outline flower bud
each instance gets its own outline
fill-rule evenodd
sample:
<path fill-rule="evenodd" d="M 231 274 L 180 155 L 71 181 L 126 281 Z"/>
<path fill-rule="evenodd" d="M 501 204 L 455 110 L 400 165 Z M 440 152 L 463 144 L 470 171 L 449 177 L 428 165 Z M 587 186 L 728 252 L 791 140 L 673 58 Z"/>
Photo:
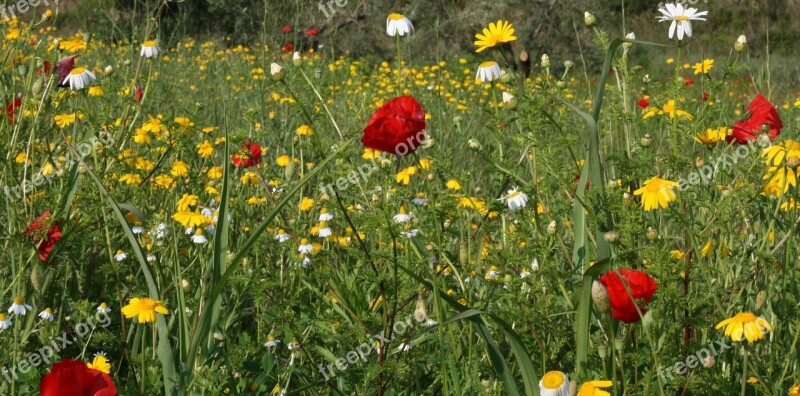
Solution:
<path fill-rule="evenodd" d="M 502 98 L 503 102 L 506 106 L 506 108 L 512 109 L 516 108 L 517 103 L 516 99 L 513 94 L 512 94 L 508 92 L 503 92 L 502 94 Z"/>
<path fill-rule="evenodd" d="M 742 52 L 745 48 L 747 45 L 747 40 L 745 35 L 740 35 L 737 39 L 734 45 L 734 49 L 738 52 Z"/>
<path fill-rule="evenodd" d="M 654 227 L 648 227 L 648 228 L 646 232 L 646 236 L 648 240 L 653 241 L 657 239 L 658 238 L 658 234 L 657 233 L 653 228 Z"/>
<path fill-rule="evenodd" d="M 651 82 L 651 78 L 649 74 L 646 74 L 643 78 L 643 83 L 648 84 Z"/>
<path fill-rule="evenodd" d="M 553 235 L 556 233 L 557 229 L 557 224 L 555 220 L 553 220 L 548 224 L 547 228 L 547 232 L 549 235 Z"/>
<path fill-rule="evenodd" d="M 107 75 L 113 75 L 114 71 L 113 67 L 111 65 L 107 65 L 104 69 L 104 73 Z"/>
<path fill-rule="evenodd" d="M 556 82 L 556 86 L 559 88 L 563 88 L 567 85 L 566 84 L 563 80 L 559 80 Z"/>
<path fill-rule="evenodd" d="M 786 164 L 788 167 L 793 168 L 800 166 L 800 156 L 793 155 L 789 155 L 791 156 L 787 157 Z"/>
<path fill-rule="evenodd" d="M 614 243 L 618 241 L 619 237 L 619 232 L 615 231 L 611 230 L 613 231 L 609 231 L 604 234 L 604 240 L 609 243 Z"/>
<path fill-rule="evenodd" d="M 715 364 L 715 358 L 712 356 L 707 356 L 707 357 L 703 359 L 702 363 L 705 368 L 710 368 L 714 366 Z"/>
<path fill-rule="evenodd" d="M 273 62 L 270 67 L 270 72 L 273 79 L 277 80 L 281 80 L 283 77 L 283 67 L 278 64 Z"/>
<path fill-rule="evenodd" d="M 190 284 L 188 280 L 184 279 L 182 279 L 181 282 L 181 287 L 182 287 L 184 291 L 188 291 L 190 288 Z"/>
<path fill-rule="evenodd" d="M 756 297 L 755 308 L 758 310 L 762 308 L 766 302 L 767 298 L 767 292 L 763 290 L 759 291 Z"/>
<path fill-rule="evenodd" d="M 760 134 L 757 136 L 757 140 L 758 144 L 764 147 L 771 145 L 771 140 L 768 134 L 764 133 L 765 134 Z"/>
<path fill-rule="evenodd" d="M 574 67 L 574 62 L 570 60 L 565 60 L 564 62 L 564 66 L 566 69 L 570 69 Z"/>
<path fill-rule="evenodd" d="M 453 123 L 457 124 L 461 122 L 462 121 L 462 117 L 460 116 L 454 116 L 453 119 Z"/>
<path fill-rule="evenodd" d="M 544 68 L 549 68 L 551 64 L 550 65 L 550 60 L 548 55 L 547 54 L 543 54 L 541 58 L 541 67 Z"/>
<path fill-rule="evenodd" d="M 302 60 L 301 56 L 299 52 L 296 51 L 293 53 L 292 62 L 294 66 L 299 66 L 302 64 Z"/>
<path fill-rule="evenodd" d="M 596 17 L 587 11 L 585 11 L 584 18 L 585 25 L 588 27 L 594 27 L 596 24 Z"/>
<path fill-rule="evenodd" d="M 506 84 L 512 81 L 512 75 L 504 70 L 501 70 L 500 82 Z"/>
<path fill-rule="evenodd" d="M 647 134 L 646 134 L 641 138 L 640 139 L 640 145 L 643 147 L 649 147 L 652 143 L 652 139 L 651 135 Z"/>
<path fill-rule="evenodd" d="M 41 77 L 35 81 L 32 85 L 31 90 L 32 95 L 34 96 L 38 96 L 41 92 L 44 86 L 44 81 Z"/>
<path fill-rule="evenodd" d="M 619 353 L 623 353 L 625 337 L 620 335 L 615 338 L 614 342 L 614 346 L 615 350 Z"/>
<path fill-rule="evenodd" d="M 124 63 L 123 61 L 124 66 L 130 66 L 132 63 L 133 62 L 129 59 L 125 59 Z"/>
<path fill-rule="evenodd" d="M 477 149 L 475 150 L 481 149 L 481 143 L 474 139 L 469 139 L 467 143 L 468 143 L 468 147 L 472 149 Z"/>
<path fill-rule="evenodd" d="M 625 36 L 626 39 L 635 40 L 636 38 L 635 34 L 633 31 Z M 630 48 L 632 45 L 632 43 L 626 43 L 628 42 L 624 43 L 623 44 L 623 48 L 626 53 Z"/>
<path fill-rule="evenodd" d="M 632 200 L 632 199 L 631 195 L 627 192 L 624 192 L 623 195 L 623 203 L 626 204 L 630 204 Z"/>
<path fill-rule="evenodd" d="M 609 311 L 610 307 L 610 303 L 608 293 L 606 287 L 599 281 L 595 280 L 592 285 L 591 294 L 596 307 L 597 307 L 598 311 L 605 313 Z"/>
<path fill-rule="evenodd" d="M 608 346 L 606 345 L 598 345 L 597 348 L 598 354 L 601 359 L 605 359 L 605 358 L 607 355 L 608 350 Z"/>
<path fill-rule="evenodd" d="M 704 159 L 698 156 L 695 159 L 695 167 L 698 168 L 702 168 L 705 164 Z"/>

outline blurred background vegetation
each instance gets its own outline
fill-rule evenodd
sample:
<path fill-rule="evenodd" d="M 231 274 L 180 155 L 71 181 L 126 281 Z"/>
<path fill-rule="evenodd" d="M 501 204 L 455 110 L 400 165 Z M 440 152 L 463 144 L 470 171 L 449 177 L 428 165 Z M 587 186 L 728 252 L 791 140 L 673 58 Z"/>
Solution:
<path fill-rule="evenodd" d="M 591 42 L 593 34 L 583 23 L 583 13 L 587 10 L 597 16 L 599 28 L 605 30 L 611 39 L 634 31 L 638 39 L 666 43 L 668 24 L 656 22 L 658 2 L 650 0 L 339 0 L 186 0 L 178 2 L 171 1 L 164 10 L 159 39 L 167 46 L 188 34 L 202 39 L 211 38 L 223 39 L 230 45 L 264 42 L 272 48 L 280 48 L 290 42 L 300 50 L 321 44 L 327 55 L 344 55 L 393 60 L 394 40 L 378 32 L 389 12 L 403 13 L 413 21 L 417 32 L 408 40 L 404 40 L 412 57 L 435 59 L 453 54 L 463 55 L 473 53 L 472 36 L 491 21 L 507 19 L 516 26 L 518 40 L 514 45 L 515 51 L 527 50 L 535 61 L 544 52 L 557 61 L 576 57 L 581 47 L 589 65 L 598 65 L 601 54 Z M 795 57 L 798 52 L 796 42 L 800 34 L 800 19 L 789 16 L 800 15 L 800 0 L 683 0 L 696 8 L 709 11 L 708 22 L 697 24 L 693 38 L 689 42 L 694 53 L 708 53 L 709 57 L 727 56 L 739 34 L 746 35 L 750 44 L 749 56 L 763 58 L 768 50 L 778 60 Z M 107 40 L 127 40 L 132 26 L 127 26 L 136 14 L 152 12 L 154 0 L 63 0 L 61 22 L 65 28 L 94 32 Z M 658 49 L 643 49 L 632 56 L 646 68 L 651 60 L 664 63 Z M 321 33 L 310 40 L 304 34 L 310 29 L 317 29 Z M 293 27 L 292 34 L 283 34 L 282 27 L 287 24 Z M 799 73 L 786 73 L 796 77 Z"/>

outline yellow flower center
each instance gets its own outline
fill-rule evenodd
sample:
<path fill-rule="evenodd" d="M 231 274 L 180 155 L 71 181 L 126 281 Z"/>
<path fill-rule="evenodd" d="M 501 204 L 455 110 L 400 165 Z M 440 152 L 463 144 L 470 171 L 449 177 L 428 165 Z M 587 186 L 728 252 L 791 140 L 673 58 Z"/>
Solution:
<path fill-rule="evenodd" d="M 83 73 L 87 70 L 85 67 L 76 67 L 75 69 L 74 67 L 70 73 L 72 75 L 79 75 Z"/>
<path fill-rule="evenodd" d="M 47 308 L 43 311 L 47 313 L 52 313 L 52 312 L 51 308 Z"/>
<path fill-rule="evenodd" d="M 755 322 L 757 319 L 757 315 L 756 317 L 753 313 L 747 312 L 743 312 L 736 315 L 732 318 L 733 321 L 743 323 L 748 323 Z"/>
<path fill-rule="evenodd" d="M 305 238 L 304 237 L 301 241 L 301 245 L 306 245 L 308 244 L 308 240 Z"/>
<path fill-rule="evenodd" d="M 680 21 L 685 21 L 689 20 L 689 17 L 687 16 L 681 15 L 676 17 L 675 20 Z"/>
<path fill-rule="evenodd" d="M 508 199 L 512 199 L 520 195 L 520 191 L 514 191 L 508 195 Z"/>
<path fill-rule="evenodd" d="M 542 383 L 546 389 L 558 389 L 564 382 L 564 377 L 563 373 L 556 371 L 550 371 L 544 375 L 542 379 Z"/>
<path fill-rule="evenodd" d="M 153 40 L 149 40 L 144 42 L 141 44 L 145 47 L 154 47 L 156 46 L 156 42 Z"/>
<path fill-rule="evenodd" d="M 0 313 L 0 322 L 5 321 L 6 319 L 6 315 L 2 313 Z"/>
<path fill-rule="evenodd" d="M 417 198 L 424 199 L 426 195 L 424 194 L 426 193 L 421 193 L 421 192 L 417 194 Z"/>
<path fill-rule="evenodd" d="M 496 65 L 498 64 L 494 61 L 486 61 L 482 63 L 481 62 L 480 68 L 488 68 Z"/>
<path fill-rule="evenodd" d="M 25 297 L 20 296 L 16 296 L 14 300 L 14 304 L 18 305 L 22 305 L 25 303 L 24 298 Z"/>
<path fill-rule="evenodd" d="M 390 15 L 389 13 L 388 19 L 393 21 L 397 21 L 405 19 L 405 16 L 402 14 L 395 13 L 391 13 Z"/>
<path fill-rule="evenodd" d="M 407 214 L 408 213 L 406 208 L 401 206 L 399 210 L 399 213 L 403 215 Z"/>
<path fill-rule="evenodd" d="M 159 302 L 155 300 L 148 298 L 144 298 L 140 300 L 140 308 L 143 310 L 154 310 L 159 304 Z"/>

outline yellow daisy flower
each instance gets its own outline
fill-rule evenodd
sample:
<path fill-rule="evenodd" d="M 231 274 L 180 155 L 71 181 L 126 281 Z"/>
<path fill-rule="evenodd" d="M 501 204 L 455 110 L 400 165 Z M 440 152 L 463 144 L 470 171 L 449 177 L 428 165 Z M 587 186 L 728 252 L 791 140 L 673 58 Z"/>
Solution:
<path fill-rule="evenodd" d="M 645 211 L 649 211 L 662 208 L 667 208 L 670 203 L 676 200 L 676 196 L 673 189 L 678 186 L 677 182 L 662 179 L 656 176 L 645 181 L 642 187 L 634 191 L 634 195 L 642 195 L 642 205 Z"/>
<path fill-rule="evenodd" d="M 475 38 L 478 39 L 473 44 L 479 48 L 475 52 L 480 53 L 486 49 L 494 47 L 500 44 L 511 42 L 517 39 L 514 35 L 515 31 L 510 22 L 500 20 L 495 23 L 490 23 L 488 27 L 483 29 L 482 33 L 475 34 Z"/>
<path fill-rule="evenodd" d="M 138 323 L 154 323 L 156 320 L 156 312 L 165 315 L 169 314 L 169 310 L 165 307 L 161 301 L 150 299 L 152 298 L 134 298 L 129 301 L 129 304 L 122 308 L 122 312 L 126 318 L 130 318 L 137 317 Z"/>
<path fill-rule="evenodd" d="M 746 340 L 750 343 L 765 338 L 765 335 L 772 331 L 772 326 L 768 321 L 749 312 L 741 312 L 731 318 L 724 320 L 715 326 L 716 329 L 725 328 L 724 333 L 726 337 L 730 337 L 733 342 Z"/>

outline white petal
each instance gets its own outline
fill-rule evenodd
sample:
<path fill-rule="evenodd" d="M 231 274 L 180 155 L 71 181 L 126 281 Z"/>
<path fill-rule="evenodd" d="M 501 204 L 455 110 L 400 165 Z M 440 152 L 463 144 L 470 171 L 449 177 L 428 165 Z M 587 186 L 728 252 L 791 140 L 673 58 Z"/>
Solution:
<path fill-rule="evenodd" d="M 692 36 L 692 27 L 690 22 L 688 21 L 684 21 L 683 23 L 685 32 L 688 38 Z"/>
<path fill-rule="evenodd" d="M 669 32 L 669 38 L 672 39 L 674 35 L 677 24 L 677 22 L 673 20 L 670 27 Z"/>

